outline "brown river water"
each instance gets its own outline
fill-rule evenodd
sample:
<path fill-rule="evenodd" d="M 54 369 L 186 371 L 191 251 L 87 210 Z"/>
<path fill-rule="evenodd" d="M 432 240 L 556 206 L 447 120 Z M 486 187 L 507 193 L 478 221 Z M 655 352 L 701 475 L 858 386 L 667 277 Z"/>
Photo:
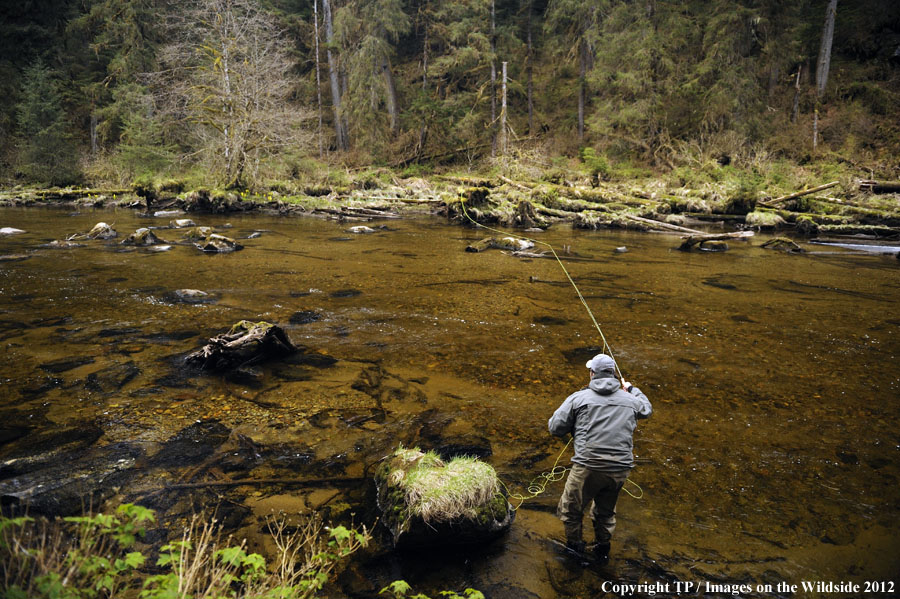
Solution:
<path fill-rule="evenodd" d="M 486 234 L 428 217 L 389 221 L 373 235 L 351 235 L 346 223 L 294 217 L 189 215 L 200 225 L 232 225 L 221 232 L 244 240 L 243 252 L 207 256 L 187 244 L 159 253 L 95 240 L 72 250 L 41 247 L 105 220 L 124 236 L 141 226 L 167 224 L 126 211 L 0 209 L 0 225 L 27 232 L 0 238 L 0 256 L 20 256 L 0 262 L 0 413 L 5 422 L 31 422 L 29 436 L 77 422 L 94 422 L 103 430 L 95 446 L 137 442 L 146 456 L 197 419 L 216 419 L 247 447 L 301 447 L 311 467 L 302 477 L 361 477 L 360 484 L 297 489 L 275 485 L 230 488 L 189 497 L 194 510 L 230 504 L 234 529 L 254 538 L 267 511 L 319 508 L 372 525 L 371 467 L 399 443 L 430 449 L 440 444 L 478 447 L 514 492 L 551 467 L 564 444 L 547 433 L 546 421 L 565 396 L 587 384 L 585 363 L 602 342 L 555 260 L 514 258 L 497 250 L 468 254 L 463 248 Z M 398 554 L 385 547 L 383 536 L 339 578 L 334 596 L 373 596 L 391 580 L 406 579 L 419 593 L 473 587 L 494 598 L 629 596 L 622 584 L 674 584 L 771 585 L 772 593 L 753 590 L 740 596 L 792 596 L 779 583 L 900 581 L 900 430 L 900 262 L 892 256 L 810 246 L 818 252 L 795 255 L 759 248 L 765 236 L 734 242 L 726 253 L 677 252 L 677 236 L 576 230 L 563 225 L 536 236 L 560 249 L 571 246 L 565 263 L 604 331 L 626 377 L 647 392 L 655 412 L 635 433 L 636 468 L 631 475 L 644 497 L 620 496 L 612 561 L 605 567 L 572 563 L 556 546 L 564 533 L 553 512 L 563 482 L 522 506 L 508 535 L 489 546 L 437 553 Z M 281 324 L 309 359 L 265 366 L 257 380 L 237 383 L 216 375 L 179 375 L 177 358 L 242 318 Z M 151 468 L 137 485 L 149 490 L 168 482 L 228 477 L 225 466 L 206 463 L 189 478 L 181 465 Z M 209 303 L 181 303 L 171 292 L 185 287 L 209 292 Z M 292 472 L 269 464 L 238 477 L 286 477 Z M 725 587 L 701 586 L 699 596 L 733 596 Z M 125 488 L 117 499 L 139 500 L 141 493 Z M 176 242 L 179 232 L 162 229 L 158 237 Z M 13 450 L 20 439 L 0 446 L 0 457 Z"/>

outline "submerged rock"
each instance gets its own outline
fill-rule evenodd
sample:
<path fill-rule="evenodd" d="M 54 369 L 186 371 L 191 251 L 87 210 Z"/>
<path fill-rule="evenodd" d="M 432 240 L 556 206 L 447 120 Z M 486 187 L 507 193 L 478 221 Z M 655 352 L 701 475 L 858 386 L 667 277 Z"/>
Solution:
<path fill-rule="evenodd" d="M 489 465 L 476 459 L 459 457 L 445 463 L 435 454 L 401 447 L 382 462 L 375 475 L 378 505 L 382 513 L 382 521 L 392 533 L 395 547 L 405 548 L 412 547 L 482 544 L 497 538 L 509 529 L 515 516 L 494 469 Z"/>
<path fill-rule="evenodd" d="M 0 235 L 11 235 L 25 233 L 25 231 L 23 230 L 11 227 L 2 227 L 0 230 Z"/>
<path fill-rule="evenodd" d="M 161 450 L 147 460 L 150 467 L 165 467 L 182 466 L 194 464 L 209 456 L 221 445 L 227 440 L 231 431 L 215 419 L 195 422 L 182 430 L 165 442 Z"/>
<path fill-rule="evenodd" d="M 698 246 L 698 250 L 709 252 L 723 252 L 729 249 L 728 243 L 724 241 L 711 240 L 701 242 Z"/>
<path fill-rule="evenodd" d="M 84 246 L 84 244 L 79 243 L 68 240 L 55 240 L 41 246 L 42 247 L 56 249 L 70 249 Z"/>
<path fill-rule="evenodd" d="M 347 229 L 347 232 L 357 234 L 365 234 L 376 233 L 375 229 L 367 226 L 361 225 L 357 225 L 359 226 L 354 226 Z"/>
<path fill-rule="evenodd" d="M 296 348 L 281 328 L 273 324 L 265 322 L 253 322 L 242 320 L 232 326 L 229 331 L 209 339 L 209 343 L 202 348 L 188 355 L 185 359 L 186 364 L 208 370 L 225 371 L 238 369 L 270 359 L 277 359 L 296 352 Z"/>
<path fill-rule="evenodd" d="M 196 225 L 193 220 L 189 219 L 177 219 L 170 221 L 169 228 L 182 228 L 195 227 Z"/>
<path fill-rule="evenodd" d="M 237 251 L 243 249 L 243 246 L 238 243 L 234 240 L 228 237 L 219 234 L 211 233 L 202 242 L 193 244 L 200 250 L 209 253 L 227 253 Z"/>
<path fill-rule="evenodd" d="M 95 422 L 76 422 L 68 425 L 64 428 L 53 428 L 28 435 L 17 442 L 4 447 L 0 455 L 0 479 L 11 477 L 38 470 L 53 463 L 60 463 L 62 456 L 81 450 L 95 443 L 102 436 L 103 431 Z"/>
<path fill-rule="evenodd" d="M 67 358 L 41 364 L 38 367 L 46 372 L 53 374 L 61 373 L 82 366 L 93 363 L 95 358 L 88 356 L 75 356 L 77 357 Z"/>
<path fill-rule="evenodd" d="M 289 323 L 297 325 L 307 324 L 318 321 L 322 318 L 322 314 L 312 311 L 305 310 L 296 312 L 289 318 Z"/>
<path fill-rule="evenodd" d="M 165 243 L 157 237 L 149 228 L 140 228 L 123 240 L 121 243 L 127 245 L 150 246 Z"/>
<path fill-rule="evenodd" d="M 4 513 L 20 514 L 24 512 L 50 516 L 66 516 L 82 514 L 87 506 L 97 506 L 114 493 L 123 484 L 135 476 L 138 472 L 133 467 L 142 454 L 140 449 L 127 443 L 120 443 L 103 447 L 84 450 L 73 450 L 62 454 L 46 467 L 0 482 L 0 502 Z"/>
<path fill-rule="evenodd" d="M 0 263 L 5 262 L 16 262 L 25 260 L 31 257 L 30 255 L 26 254 L 9 254 L 0 256 Z"/>
<path fill-rule="evenodd" d="M 132 362 L 125 362 L 127 363 L 116 364 L 90 374 L 86 377 L 85 384 L 85 388 L 91 391 L 103 392 L 108 393 L 118 391 L 139 374 L 141 370 Z"/>
<path fill-rule="evenodd" d="M 165 295 L 166 299 L 170 301 L 191 304 L 206 304 L 215 302 L 216 298 L 204 291 L 196 289 L 178 289 Z"/>

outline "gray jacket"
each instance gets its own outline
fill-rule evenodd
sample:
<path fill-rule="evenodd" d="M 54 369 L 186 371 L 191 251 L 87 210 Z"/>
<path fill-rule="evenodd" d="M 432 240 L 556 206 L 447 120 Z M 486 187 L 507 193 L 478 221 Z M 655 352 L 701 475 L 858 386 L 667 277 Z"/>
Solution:
<path fill-rule="evenodd" d="M 611 472 L 631 469 L 634 465 L 632 436 L 637 419 L 648 418 L 652 412 L 651 404 L 645 395 L 634 386 L 629 393 L 622 389 L 617 378 L 593 378 L 588 387 L 569 396 L 550 418 L 548 425 L 551 433 L 558 436 L 573 433 L 575 454 L 571 461 L 594 470 Z"/>

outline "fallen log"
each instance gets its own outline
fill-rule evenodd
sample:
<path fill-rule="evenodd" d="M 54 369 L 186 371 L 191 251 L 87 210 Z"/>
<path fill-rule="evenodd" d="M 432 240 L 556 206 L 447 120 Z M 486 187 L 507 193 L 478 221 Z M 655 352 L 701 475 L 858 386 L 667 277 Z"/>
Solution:
<path fill-rule="evenodd" d="M 659 221 L 628 214 L 621 214 L 627 219 L 646 224 L 652 228 L 656 228 L 695 235 L 706 235 L 704 232 Z"/>
<path fill-rule="evenodd" d="M 833 181 L 816 187 L 784 196 L 768 201 L 767 204 L 772 205 L 810 194 L 837 186 L 841 182 L 837 181 Z"/>
<path fill-rule="evenodd" d="M 881 182 L 873 180 L 861 180 L 859 183 L 859 187 L 861 191 L 867 191 L 874 194 L 900 193 L 900 182 Z"/>
<path fill-rule="evenodd" d="M 516 182 L 500 174 L 499 179 L 505 183 L 511 186 L 524 191 L 532 191 L 533 188 L 527 186 Z"/>
<path fill-rule="evenodd" d="M 738 232 L 715 234 L 705 234 L 701 233 L 696 235 L 691 235 L 682 237 L 683 241 L 678 249 L 684 251 L 690 251 L 694 245 L 707 241 L 715 241 L 731 239 L 739 239 L 753 237 L 754 231 L 740 231 Z"/>

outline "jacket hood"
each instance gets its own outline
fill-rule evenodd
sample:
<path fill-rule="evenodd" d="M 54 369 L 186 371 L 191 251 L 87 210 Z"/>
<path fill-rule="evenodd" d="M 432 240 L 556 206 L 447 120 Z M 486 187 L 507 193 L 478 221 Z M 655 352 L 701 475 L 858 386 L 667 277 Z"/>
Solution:
<path fill-rule="evenodd" d="M 591 380 L 589 384 L 590 389 L 602 395 L 609 395 L 621 388 L 620 382 L 615 378 L 597 378 Z"/>

